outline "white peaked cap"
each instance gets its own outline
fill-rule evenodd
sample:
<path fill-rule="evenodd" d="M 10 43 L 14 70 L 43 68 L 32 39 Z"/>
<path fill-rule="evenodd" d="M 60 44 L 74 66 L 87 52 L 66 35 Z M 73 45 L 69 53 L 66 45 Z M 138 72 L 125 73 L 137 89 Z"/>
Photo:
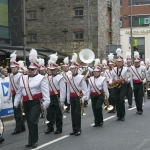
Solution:
<path fill-rule="evenodd" d="M 69 58 L 67 57 L 65 57 L 63 61 L 64 65 L 63 63 L 63 66 L 69 66 Z"/>
<path fill-rule="evenodd" d="M 50 69 L 54 69 L 58 68 L 58 65 L 56 64 L 57 58 L 58 60 L 57 52 L 54 54 L 52 54 L 49 56 L 50 58 L 48 62 L 48 68 Z"/>
<path fill-rule="evenodd" d="M 145 62 L 147 66 L 148 65 L 150 64 L 150 60 L 148 59 L 147 58 Z"/>
<path fill-rule="evenodd" d="M 29 68 L 39 68 L 38 64 L 37 63 L 37 57 L 38 55 L 36 50 L 35 49 L 31 49 L 29 54 L 29 58 L 30 64 Z"/>
<path fill-rule="evenodd" d="M 79 66 L 79 65 L 77 61 L 78 57 L 79 56 L 75 53 L 73 53 L 72 58 L 70 61 L 71 63 L 70 68 L 80 67 Z"/>
<path fill-rule="evenodd" d="M 100 59 L 98 58 L 93 61 L 95 61 L 94 66 L 96 66 L 100 65 Z"/>
<path fill-rule="evenodd" d="M 16 62 L 16 56 L 17 58 L 16 51 L 14 51 L 10 56 L 10 63 L 11 63 L 10 67 L 16 67 L 20 65 Z"/>
<path fill-rule="evenodd" d="M 122 51 L 119 47 L 116 51 L 117 55 L 117 61 L 123 61 Z"/>
<path fill-rule="evenodd" d="M 44 63 L 45 65 L 45 60 L 43 58 L 39 58 L 37 61 L 40 68 L 40 70 L 44 70 L 45 68 Z"/>
<path fill-rule="evenodd" d="M 127 61 L 131 61 L 131 52 L 126 52 L 126 59 Z"/>
<path fill-rule="evenodd" d="M 135 51 L 134 54 L 134 62 L 140 62 L 140 57 L 139 52 Z"/>
<path fill-rule="evenodd" d="M 19 66 L 19 70 L 17 71 L 23 72 L 23 68 L 25 64 L 24 65 L 25 61 L 19 60 L 18 62 Z"/>
<path fill-rule="evenodd" d="M 110 64 L 114 64 L 114 57 L 113 53 L 110 53 L 108 56 L 109 65 Z"/>
<path fill-rule="evenodd" d="M 107 62 L 104 58 L 104 60 L 102 60 L 103 68 L 106 68 L 107 64 Z"/>

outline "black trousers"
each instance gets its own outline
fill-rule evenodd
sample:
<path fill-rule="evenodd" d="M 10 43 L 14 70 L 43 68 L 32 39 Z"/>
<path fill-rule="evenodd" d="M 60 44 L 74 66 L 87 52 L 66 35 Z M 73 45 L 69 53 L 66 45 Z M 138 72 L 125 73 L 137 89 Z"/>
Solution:
<path fill-rule="evenodd" d="M 63 116 L 60 106 L 59 99 L 58 101 L 59 96 L 57 95 L 53 95 L 55 96 L 50 96 L 50 100 L 51 100 L 50 104 L 47 110 L 47 119 L 49 122 L 47 125 L 49 130 L 54 130 L 54 125 L 56 121 L 56 130 L 58 131 L 62 131 L 63 123 Z"/>
<path fill-rule="evenodd" d="M 71 113 L 72 125 L 72 129 L 77 131 L 81 131 L 81 109 L 80 98 L 78 97 L 70 97 L 71 109 Z"/>
<path fill-rule="evenodd" d="M 126 116 L 125 115 L 125 103 L 124 99 L 126 94 L 127 88 L 127 84 L 125 83 L 123 84 L 122 84 L 120 88 L 115 88 L 116 105 L 117 115 L 118 118 Z"/>
<path fill-rule="evenodd" d="M 21 108 L 19 103 L 19 105 L 16 109 L 14 106 L 14 103 L 15 95 L 12 95 L 13 108 L 14 112 L 14 116 L 16 123 L 15 131 L 19 131 L 20 132 L 25 129 L 25 124 L 23 118 Z"/>
<path fill-rule="evenodd" d="M 102 110 L 103 110 L 102 106 L 104 102 L 104 96 L 105 95 L 101 94 L 98 96 L 92 96 L 91 94 L 91 99 L 93 112 L 94 116 L 94 122 L 96 125 L 100 125 L 98 124 L 103 123 L 103 115 Z"/>
<path fill-rule="evenodd" d="M 129 83 L 127 83 L 127 91 L 126 96 L 128 100 L 128 104 L 132 106 L 132 96 L 133 90 L 132 92 L 131 84 Z"/>
<path fill-rule="evenodd" d="M 65 103 L 64 101 L 65 106 L 67 106 L 66 110 L 69 111 L 70 109 L 70 104 L 68 104 L 67 99 L 67 95 L 66 96 Z M 67 93 L 67 83 L 66 85 L 66 93 Z"/>
<path fill-rule="evenodd" d="M 109 99 L 108 97 L 109 104 L 113 106 L 115 108 L 113 110 L 117 109 L 116 108 L 116 101 L 115 94 L 115 90 L 116 89 L 112 88 L 107 90 L 109 90 Z"/>
<path fill-rule="evenodd" d="M 40 100 L 30 100 L 26 102 L 23 102 L 25 114 L 26 118 L 29 131 L 28 142 L 30 144 L 32 144 L 38 141 L 38 125 L 41 109 L 41 107 Z"/>
<path fill-rule="evenodd" d="M 143 93 L 144 95 L 143 88 L 143 84 L 141 83 L 135 83 L 133 84 L 134 88 L 134 94 L 136 106 L 137 107 L 137 111 L 142 111 L 143 112 L 142 106 L 143 102 Z"/>

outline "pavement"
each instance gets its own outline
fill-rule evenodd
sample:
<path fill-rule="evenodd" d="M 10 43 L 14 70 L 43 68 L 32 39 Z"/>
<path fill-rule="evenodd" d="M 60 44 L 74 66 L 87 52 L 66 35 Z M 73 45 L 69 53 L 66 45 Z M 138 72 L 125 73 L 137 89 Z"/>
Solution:
<path fill-rule="evenodd" d="M 116 113 L 107 113 L 107 111 L 103 111 L 104 121 L 104 127 L 92 127 L 93 121 L 94 121 L 92 109 L 90 103 L 85 110 L 86 116 L 82 116 L 82 135 L 80 136 L 68 135 L 72 130 L 70 113 L 64 113 L 64 118 L 63 120 L 64 124 L 63 129 L 63 133 L 58 135 L 50 134 L 46 135 L 43 133 L 47 128 L 45 124 L 43 124 L 44 119 L 39 119 L 39 139 L 38 146 L 36 150 L 40 149 L 41 150 L 150 150 L 150 100 L 147 100 L 143 107 L 143 114 L 141 115 L 136 114 L 136 109 L 133 101 L 133 108 L 129 109 L 126 101 L 126 114 L 125 121 L 116 121 Z M 27 144 L 28 138 L 28 129 L 24 132 L 17 135 L 11 135 L 14 129 L 15 123 L 16 121 L 13 120 L 4 122 L 5 129 L 4 134 L 5 142 L 2 144 L 0 144 L 0 149 L 5 150 L 27 150 L 24 145 Z"/>

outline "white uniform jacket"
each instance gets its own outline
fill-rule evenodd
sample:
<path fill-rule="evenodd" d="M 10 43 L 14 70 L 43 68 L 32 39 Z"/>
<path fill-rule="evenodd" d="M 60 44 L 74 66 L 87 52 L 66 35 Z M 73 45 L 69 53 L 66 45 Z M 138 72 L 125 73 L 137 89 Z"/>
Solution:
<path fill-rule="evenodd" d="M 11 73 L 9 76 L 9 84 L 10 82 L 9 86 L 8 95 L 8 100 L 12 99 L 11 98 L 12 92 L 14 94 L 18 91 L 19 88 L 20 86 L 19 82 L 20 84 L 20 78 L 22 75 L 22 73 L 18 73 L 14 75 Z M 12 81 L 14 84 L 14 86 L 12 85 Z M 15 85 L 15 89 L 16 88 L 15 90 L 14 88 Z M 17 90 L 17 91 L 15 91 L 16 89 Z M 11 79 L 10 80 L 10 78 L 11 78 Z"/>
<path fill-rule="evenodd" d="M 49 90 L 48 85 L 46 79 L 46 77 L 39 74 L 35 75 L 37 76 L 32 77 L 28 77 L 28 75 L 25 75 L 22 77 L 20 79 L 20 87 L 17 92 L 15 98 L 14 106 L 16 107 L 18 106 L 20 101 L 23 96 L 26 97 L 28 95 L 26 91 L 26 88 L 24 86 L 25 84 L 23 83 L 27 80 L 23 80 L 23 77 L 25 78 L 28 78 L 28 84 L 27 82 L 30 91 L 33 97 L 34 97 L 34 95 L 41 93 L 42 93 L 42 97 L 43 97 L 42 99 L 44 100 L 43 105 L 44 109 L 47 109 L 48 105 L 49 107 L 50 101 Z"/>
<path fill-rule="evenodd" d="M 104 77 L 106 77 L 106 80 L 108 84 L 111 79 L 112 82 L 112 70 L 107 70 L 109 69 L 105 70 Z"/>
<path fill-rule="evenodd" d="M 67 100 L 69 104 L 70 102 L 70 94 L 73 93 L 77 94 L 73 88 L 70 82 L 72 80 L 75 86 L 81 94 L 82 91 L 83 98 L 82 96 L 82 101 L 84 101 L 88 100 L 87 85 L 84 79 L 84 76 L 79 74 L 78 74 L 75 76 L 69 75 L 68 78 L 68 83 L 69 85 L 67 91 Z"/>
<path fill-rule="evenodd" d="M 137 69 L 135 66 L 131 66 L 130 68 L 131 76 L 132 85 L 131 83 L 132 86 L 131 86 L 133 89 L 133 82 L 136 83 L 141 82 L 145 83 L 146 81 L 147 75 L 147 71 L 145 66 L 140 65 Z"/>
<path fill-rule="evenodd" d="M 89 78 L 88 93 L 88 98 L 90 98 L 91 91 L 92 92 L 97 92 L 95 88 L 94 89 L 94 84 L 98 90 L 101 91 L 103 90 L 105 94 L 106 92 L 107 97 L 109 97 L 109 93 L 107 84 L 106 79 L 106 77 L 99 76 L 98 78 L 94 78 L 94 76 Z"/>
<path fill-rule="evenodd" d="M 47 76 L 48 78 L 49 85 L 48 83 L 49 87 L 49 94 L 50 92 L 52 96 L 53 93 L 55 96 L 55 93 L 52 88 L 50 84 L 50 80 L 52 80 L 53 83 L 58 92 L 59 94 L 60 92 L 60 100 L 61 104 L 65 104 L 64 103 L 66 96 L 66 89 L 65 80 L 62 75 L 58 74 L 57 75 L 53 77 L 54 76 Z"/>

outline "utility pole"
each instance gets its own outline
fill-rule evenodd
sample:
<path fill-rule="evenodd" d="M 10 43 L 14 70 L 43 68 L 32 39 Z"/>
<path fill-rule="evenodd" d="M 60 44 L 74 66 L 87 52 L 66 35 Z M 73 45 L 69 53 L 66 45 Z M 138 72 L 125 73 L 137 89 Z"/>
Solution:
<path fill-rule="evenodd" d="M 88 0 L 88 48 L 90 48 L 90 0 Z"/>
<path fill-rule="evenodd" d="M 131 35 L 130 39 L 131 51 L 132 65 L 134 62 L 134 56 L 132 44 L 133 44 L 133 40 L 132 27 L 132 0 L 130 0 L 130 37 Z"/>
<path fill-rule="evenodd" d="M 23 1 L 23 51 L 25 64 L 26 66 L 26 24 L 25 26 L 26 22 L 26 17 L 25 4 L 25 0 L 21 0 Z"/>

